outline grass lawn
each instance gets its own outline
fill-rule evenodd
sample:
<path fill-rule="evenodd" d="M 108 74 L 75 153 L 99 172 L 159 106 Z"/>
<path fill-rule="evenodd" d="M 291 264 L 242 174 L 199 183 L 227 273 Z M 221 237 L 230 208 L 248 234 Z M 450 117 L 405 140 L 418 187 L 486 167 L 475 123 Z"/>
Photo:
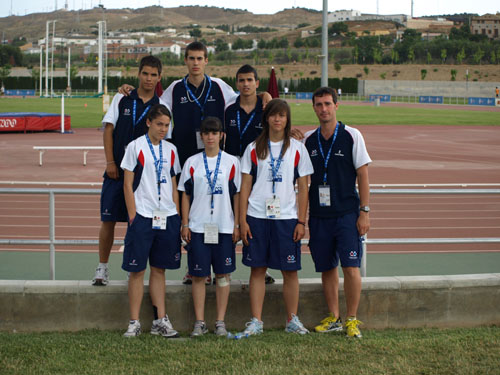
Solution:
<path fill-rule="evenodd" d="M 480 125 L 495 125 L 500 126 L 500 117 L 498 112 L 474 111 L 447 109 L 442 109 L 437 104 L 435 109 L 419 108 L 388 107 L 362 106 L 353 106 L 344 104 L 339 107 L 338 118 L 345 123 L 351 125 Z M 71 115 L 72 128 L 84 128 L 99 127 L 102 119 L 102 99 L 96 98 L 65 98 L 65 113 Z M 39 112 L 60 113 L 60 99 L 23 98 L 1 98 L 0 103 L 0 112 Z M 312 103 L 291 103 L 293 125 L 310 125 L 317 124 L 317 119 L 312 109 Z"/>
<path fill-rule="evenodd" d="M 170 340 L 148 334 L 132 339 L 120 337 L 123 332 L 90 330 L 76 333 L 0 333 L 0 371 L 3 375 L 14 374 L 236 374 L 371 374 L 482 374 L 498 374 L 500 366 L 500 327 L 483 327 L 470 329 L 458 329 L 364 330 L 363 340 L 347 339 L 339 334 L 312 334 L 301 337 L 276 330 L 268 330 L 261 336 L 236 341 L 216 337 L 212 334 L 196 339 L 183 338 Z"/>

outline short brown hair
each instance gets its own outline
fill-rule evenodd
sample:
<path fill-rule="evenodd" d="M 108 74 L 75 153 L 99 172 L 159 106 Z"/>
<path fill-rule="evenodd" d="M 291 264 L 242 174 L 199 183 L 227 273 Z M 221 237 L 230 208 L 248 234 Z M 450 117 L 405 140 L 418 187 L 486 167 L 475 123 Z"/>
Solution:
<path fill-rule="evenodd" d="M 312 98 L 313 106 L 315 102 L 315 97 L 322 97 L 326 95 L 331 95 L 334 103 L 335 105 L 337 102 L 337 93 L 335 89 L 328 87 L 320 87 L 314 91 Z"/>

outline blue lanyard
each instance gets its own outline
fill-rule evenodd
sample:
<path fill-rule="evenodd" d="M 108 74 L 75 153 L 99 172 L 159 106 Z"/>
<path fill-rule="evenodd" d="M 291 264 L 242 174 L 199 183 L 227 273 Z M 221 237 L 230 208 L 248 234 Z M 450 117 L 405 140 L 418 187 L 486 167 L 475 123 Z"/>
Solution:
<path fill-rule="evenodd" d="M 326 185 L 327 179 L 327 168 L 328 164 L 331 154 L 331 152 L 337 136 L 339 127 L 339 125 L 337 122 L 335 129 L 335 130 L 331 144 L 327 154 L 326 159 L 324 154 L 323 149 L 320 138 L 320 128 L 317 129 L 317 133 L 319 148 L 321 154 L 324 160 L 324 169 L 323 184 Z"/>
<path fill-rule="evenodd" d="M 209 85 L 203 104 L 204 105 L 201 104 L 192 91 L 189 87 L 187 81 L 187 75 L 183 80 L 185 88 L 188 94 L 192 97 L 194 101 L 198 106 L 201 110 L 201 119 L 203 120 L 205 116 L 204 115 L 204 108 L 206 104 L 211 91 L 212 83 L 210 78 L 206 74 L 204 78 L 208 81 Z"/>
<path fill-rule="evenodd" d="M 214 196 L 217 178 L 220 164 L 221 156 L 221 150 L 219 150 L 218 156 L 216 164 L 216 167 L 214 171 L 214 176 L 212 181 L 210 178 L 210 171 L 208 167 L 208 163 L 206 153 L 207 152 L 203 151 L 203 156 L 206 174 L 206 178 L 207 178 L 211 193 L 211 215 L 213 215 L 214 205 Z"/>
<path fill-rule="evenodd" d="M 154 162 L 157 178 L 157 185 L 159 202 L 161 199 L 161 173 L 163 164 L 162 161 L 162 141 L 160 141 L 159 146 L 159 159 L 157 159 L 154 150 L 152 143 L 147 133 L 146 135 L 146 139 L 148 143 L 150 150 L 154 160 Z"/>
<path fill-rule="evenodd" d="M 270 154 L 271 164 L 271 169 L 273 180 L 272 190 L 274 197 L 275 195 L 275 183 L 277 179 L 277 175 L 282 161 L 282 154 L 284 145 L 284 141 L 281 148 L 280 154 L 277 160 L 274 158 L 272 154 L 270 140 L 268 140 L 268 145 Z M 275 163 L 276 160 L 276 165 Z"/>
<path fill-rule="evenodd" d="M 246 131 L 253 120 L 255 116 L 255 110 L 253 111 L 249 119 L 243 129 L 242 131 L 241 129 L 241 125 L 240 112 L 241 111 L 237 110 L 237 125 L 239 133 L 240 139 L 240 156 L 242 152 L 242 142 L 243 136 Z"/>
<path fill-rule="evenodd" d="M 135 128 L 138 123 L 142 120 L 147 113 L 151 107 L 151 105 L 148 105 L 141 115 L 137 121 L 136 120 L 136 112 L 137 102 L 138 101 L 134 100 L 133 109 L 133 127 Z"/>

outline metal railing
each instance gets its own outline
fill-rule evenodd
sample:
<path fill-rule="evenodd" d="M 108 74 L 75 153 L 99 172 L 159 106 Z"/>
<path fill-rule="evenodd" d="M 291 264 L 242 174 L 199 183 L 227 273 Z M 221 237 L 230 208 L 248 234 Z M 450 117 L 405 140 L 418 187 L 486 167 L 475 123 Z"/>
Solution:
<path fill-rule="evenodd" d="M 101 193 L 100 189 L 74 189 L 52 188 L 0 188 L 0 194 L 49 194 L 49 240 L 35 239 L 0 239 L 0 245 L 49 245 L 50 280 L 55 280 L 55 245 L 71 245 L 75 246 L 86 245 L 98 245 L 98 240 L 57 240 L 55 237 L 55 195 L 98 195 Z M 366 236 L 363 242 L 363 253 L 361 269 L 361 276 L 366 277 L 368 248 L 368 244 L 447 244 L 470 243 L 500 243 L 500 237 L 466 238 L 402 238 L 380 239 L 368 239 Z M 379 189 L 370 189 L 370 194 L 441 194 L 500 194 L 500 189 L 429 189 L 425 188 L 411 189 L 390 189 L 383 188 Z M 123 245 L 124 240 L 115 240 L 113 245 Z M 308 239 L 302 239 L 301 245 L 308 245 Z M 453 186 L 473 186 L 473 184 L 457 184 Z M 486 184 L 489 186 L 494 186 L 499 184 Z M 430 185 L 419 185 L 422 187 Z"/>

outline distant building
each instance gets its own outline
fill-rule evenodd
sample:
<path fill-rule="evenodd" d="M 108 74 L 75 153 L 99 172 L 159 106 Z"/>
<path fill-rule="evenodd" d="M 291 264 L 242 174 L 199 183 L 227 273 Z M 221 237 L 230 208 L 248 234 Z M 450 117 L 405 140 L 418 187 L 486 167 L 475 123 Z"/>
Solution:
<path fill-rule="evenodd" d="M 328 23 L 341 22 L 356 20 L 358 16 L 359 17 L 361 16 L 361 12 L 357 10 L 351 10 L 339 10 L 332 12 L 328 14 Z"/>
<path fill-rule="evenodd" d="M 450 27 L 454 26 L 454 22 L 453 21 L 449 21 L 443 18 L 429 19 L 431 18 L 414 18 L 412 19 L 408 19 L 408 20 L 405 24 L 406 28 L 417 29 L 426 29 L 437 26 L 446 26 Z"/>
<path fill-rule="evenodd" d="M 151 55 L 155 55 L 167 52 L 173 53 L 174 54 L 178 57 L 180 57 L 181 53 L 181 47 L 179 44 L 173 43 L 163 43 L 161 44 L 152 44 L 148 45 L 148 51 Z"/>
<path fill-rule="evenodd" d="M 500 16 L 497 12 L 497 15 L 490 14 L 486 14 L 481 16 L 472 17 L 471 22 L 471 33 L 478 35 L 480 34 L 488 36 L 488 38 L 493 39 L 499 39 Z"/>

